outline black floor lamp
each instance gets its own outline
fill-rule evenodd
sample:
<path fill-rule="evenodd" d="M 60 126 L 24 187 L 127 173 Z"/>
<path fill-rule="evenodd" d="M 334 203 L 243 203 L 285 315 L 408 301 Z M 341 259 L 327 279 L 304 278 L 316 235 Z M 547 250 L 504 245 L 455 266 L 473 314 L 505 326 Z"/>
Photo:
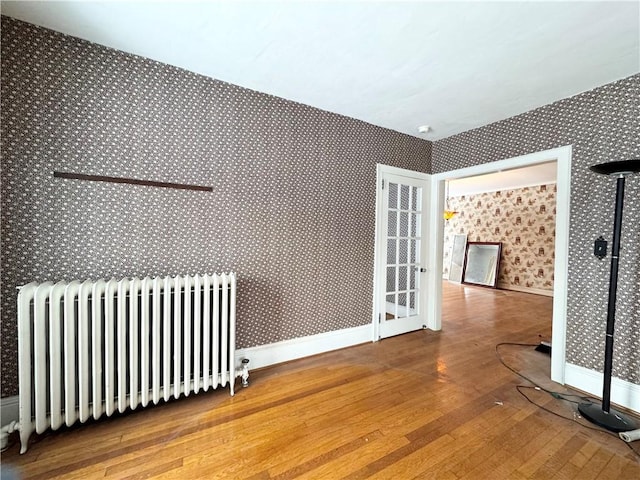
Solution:
<path fill-rule="evenodd" d="M 617 178 L 617 184 L 611 264 L 605 348 L 604 380 L 602 400 L 602 404 L 592 403 L 582 403 L 577 407 L 583 417 L 595 424 L 614 432 L 620 432 L 632 430 L 638 428 L 633 420 L 624 414 L 610 407 L 611 380 L 612 370 L 613 347 L 618 271 L 619 255 L 624 197 L 625 177 L 640 172 L 640 159 L 634 159 L 593 165 L 590 169 L 597 173 Z"/>

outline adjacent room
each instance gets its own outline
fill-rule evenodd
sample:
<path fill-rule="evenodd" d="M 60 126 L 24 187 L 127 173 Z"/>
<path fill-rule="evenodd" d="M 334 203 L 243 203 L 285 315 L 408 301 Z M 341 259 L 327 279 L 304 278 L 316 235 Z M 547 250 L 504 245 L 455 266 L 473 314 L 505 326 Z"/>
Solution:
<path fill-rule="evenodd" d="M 522 292 L 550 297 L 554 296 L 554 271 L 556 216 L 556 162 L 545 162 L 530 166 L 445 181 L 445 197 L 443 266 L 443 280 L 450 282 L 445 287 L 450 291 L 458 287 L 477 286 Z M 540 337 L 543 351 L 550 351 L 551 339 Z M 548 328 L 551 329 L 552 317 L 549 311 Z M 449 302 L 444 302 L 443 309 L 453 305 Z M 488 254 L 499 251 L 499 255 Z"/>
<path fill-rule="evenodd" d="M 459 246 L 464 248 L 465 242 L 500 242 L 503 249 L 495 281 L 491 285 L 505 289 L 552 296 L 553 292 L 553 273 L 556 213 L 556 162 L 549 162 L 523 168 L 449 181 L 445 198 L 445 206 L 451 216 L 445 222 L 444 233 L 443 278 L 456 282 L 464 281 L 463 274 L 465 251 L 458 252 L 451 272 L 452 260 L 451 254 L 456 234 L 461 236 Z"/>
<path fill-rule="evenodd" d="M 27 2 L 2 0 L 1 36 L 1 417 L 2 479 L 50 478 L 395 478 L 499 479 L 640 478 L 640 4 L 636 2 L 230 2 Z"/>

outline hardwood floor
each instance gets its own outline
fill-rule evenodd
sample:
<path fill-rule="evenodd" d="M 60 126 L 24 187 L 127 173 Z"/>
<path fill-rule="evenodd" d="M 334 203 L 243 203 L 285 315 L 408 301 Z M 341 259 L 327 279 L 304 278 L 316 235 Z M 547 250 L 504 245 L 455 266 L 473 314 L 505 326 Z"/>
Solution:
<path fill-rule="evenodd" d="M 364 479 L 640 479 L 640 459 L 620 440 L 610 434 L 586 428 L 574 421 L 562 419 L 528 402 L 515 387 L 529 384 L 500 364 L 494 348 L 499 342 L 538 343 L 539 336 L 550 337 L 552 299 L 535 295 L 446 284 L 442 332 L 420 331 L 251 372 L 251 386 L 230 397 L 227 390 L 203 394 L 129 414 L 36 437 L 25 455 L 18 455 L 18 444 L 2 454 L 3 470 L 9 464 L 25 478 L 198 479 Z M 499 348 L 502 358 L 510 365 L 547 388 L 563 392 L 570 391 L 548 380 L 550 357 L 527 347 L 505 345 Z M 574 419 L 575 405 L 530 388 L 521 390 L 533 401 L 562 416 Z"/>

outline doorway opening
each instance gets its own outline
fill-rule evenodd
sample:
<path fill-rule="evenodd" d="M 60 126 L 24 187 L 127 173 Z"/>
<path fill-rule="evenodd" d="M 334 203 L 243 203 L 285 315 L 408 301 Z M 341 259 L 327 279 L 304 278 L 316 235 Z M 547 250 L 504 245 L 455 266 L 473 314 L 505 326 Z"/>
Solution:
<path fill-rule="evenodd" d="M 432 247 L 428 264 L 433 266 L 430 271 L 430 284 L 434 290 L 429 292 L 433 299 L 428 303 L 427 322 L 428 329 L 441 330 L 443 253 L 444 241 L 444 223 L 443 216 L 444 206 L 445 180 L 475 176 L 556 161 L 556 225 L 553 294 L 551 377 L 553 381 L 564 384 L 565 368 L 566 318 L 569 223 L 570 179 L 571 161 L 571 145 L 526 155 L 433 175 L 432 184 L 432 222 L 430 230 Z"/>
<path fill-rule="evenodd" d="M 461 283 L 467 242 L 500 242 L 502 256 L 496 278 L 498 288 L 553 297 L 553 266 L 556 220 L 556 161 L 544 163 L 478 176 L 447 180 L 446 202 L 451 215 L 444 223 L 443 277 L 455 283 Z"/>

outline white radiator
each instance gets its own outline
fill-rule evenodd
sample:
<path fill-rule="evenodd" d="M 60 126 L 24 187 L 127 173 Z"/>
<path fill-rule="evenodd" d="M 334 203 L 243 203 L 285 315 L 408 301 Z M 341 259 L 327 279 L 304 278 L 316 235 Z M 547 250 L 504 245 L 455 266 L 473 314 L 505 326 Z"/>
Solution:
<path fill-rule="evenodd" d="M 233 396 L 235 376 L 242 376 L 246 386 L 248 374 L 246 362 L 242 370 L 235 370 L 235 316 L 236 281 L 234 273 L 218 275 L 202 275 L 159 278 L 61 282 L 31 283 L 19 288 L 18 296 L 19 360 L 19 424 L 22 454 L 26 451 L 30 435 L 99 417 L 171 399 L 228 384 Z"/>

